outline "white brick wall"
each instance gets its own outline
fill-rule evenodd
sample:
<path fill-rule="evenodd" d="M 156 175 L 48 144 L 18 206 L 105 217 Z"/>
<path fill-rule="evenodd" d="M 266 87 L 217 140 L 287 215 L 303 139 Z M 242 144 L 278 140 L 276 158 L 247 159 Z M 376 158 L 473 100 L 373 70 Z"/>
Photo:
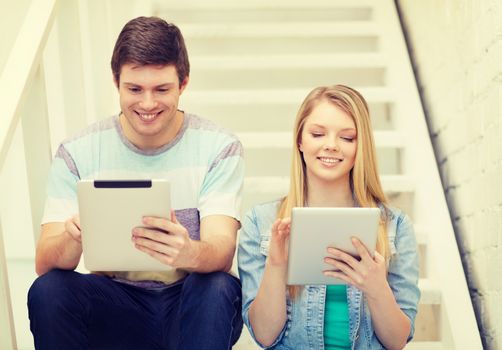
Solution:
<path fill-rule="evenodd" d="M 502 349 L 502 233 L 502 0 L 419 0 L 398 0 L 411 43 L 432 132 L 432 136 L 438 153 L 441 173 L 459 241 L 482 336 L 486 349 Z"/>

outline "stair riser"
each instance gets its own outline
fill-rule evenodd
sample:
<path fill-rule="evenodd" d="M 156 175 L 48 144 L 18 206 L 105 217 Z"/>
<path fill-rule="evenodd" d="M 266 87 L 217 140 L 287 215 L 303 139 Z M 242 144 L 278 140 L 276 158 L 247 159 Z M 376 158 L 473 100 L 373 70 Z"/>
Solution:
<path fill-rule="evenodd" d="M 289 176 L 290 172 L 291 156 L 291 150 L 284 148 L 248 148 L 244 147 L 244 156 L 246 163 L 246 176 L 262 176 L 266 169 L 267 176 Z M 392 148 L 377 148 L 377 155 L 379 170 L 381 175 L 397 175 L 401 173 L 400 158 L 400 150 Z"/>
<path fill-rule="evenodd" d="M 250 38 L 216 38 L 209 40 L 206 38 L 185 38 L 189 55 L 210 55 L 215 53 L 222 54 L 236 55 L 241 54 L 254 54 L 264 52 L 268 54 L 293 54 L 298 52 L 341 53 L 375 52 L 378 46 L 378 41 L 376 37 L 371 36 L 363 37 L 305 38 L 286 37 Z"/>
<path fill-rule="evenodd" d="M 415 323 L 415 330 L 414 341 L 420 342 L 421 341 L 440 341 L 440 329 L 441 305 L 425 305 L 421 304 L 419 306 L 417 315 Z"/>
<path fill-rule="evenodd" d="M 371 19 L 372 11 L 368 8 L 332 8 L 318 9 L 314 8 L 292 9 L 269 9 L 265 11 L 261 9 L 248 9 L 242 10 L 230 8 L 216 9 L 213 7 L 209 7 L 203 10 L 165 11 L 160 12 L 159 16 L 175 23 L 220 23 L 224 22 L 229 23 L 253 22 L 268 23 L 303 21 L 307 18 L 314 21 L 335 21 L 339 22 L 354 21 L 366 21 Z"/>
<path fill-rule="evenodd" d="M 337 69 L 315 68 L 305 61 L 305 67 L 298 69 L 248 69 L 244 70 L 220 69 L 215 70 L 207 69 L 198 69 L 195 65 L 191 72 L 192 78 L 190 82 L 191 89 L 199 90 L 208 89 L 259 89 L 263 87 L 265 78 L 268 89 L 285 89 L 331 85 L 339 83 L 351 86 L 384 86 L 385 70 L 381 68 Z"/>
<path fill-rule="evenodd" d="M 264 104 L 254 103 L 251 105 L 240 105 L 226 104 L 212 105 L 197 103 L 195 100 L 188 104 L 184 101 L 182 95 L 179 107 L 186 111 L 198 114 L 212 120 L 222 126 L 234 132 L 263 132 L 292 131 L 297 112 L 303 99 L 299 98 L 297 102 L 288 104 Z M 375 130 L 390 130 L 392 127 L 392 119 L 390 116 L 390 105 L 386 103 L 370 103 L 369 107 L 372 120 L 372 124 Z M 189 85 L 186 93 L 190 95 L 191 85 Z"/>

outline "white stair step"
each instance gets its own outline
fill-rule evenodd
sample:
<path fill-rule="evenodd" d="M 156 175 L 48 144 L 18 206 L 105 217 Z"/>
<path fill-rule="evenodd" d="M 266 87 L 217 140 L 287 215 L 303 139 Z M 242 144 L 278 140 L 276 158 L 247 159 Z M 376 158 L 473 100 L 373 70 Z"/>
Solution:
<path fill-rule="evenodd" d="M 412 341 L 403 349 L 408 350 L 441 350 L 445 349 L 442 343 L 438 341 L 415 341 L 417 342 Z"/>
<path fill-rule="evenodd" d="M 434 284 L 431 280 L 427 279 L 420 279 L 418 284 L 421 294 L 420 304 L 435 305 L 441 305 L 441 291 Z"/>
<path fill-rule="evenodd" d="M 427 245 L 428 240 L 427 235 L 423 233 L 416 230 L 415 229 L 415 234 L 416 240 L 418 245 Z"/>
<path fill-rule="evenodd" d="M 244 132 L 236 134 L 241 141 L 244 147 L 245 148 L 254 148 L 252 149 L 261 148 L 291 148 L 293 143 L 292 137 L 292 132 Z M 374 136 L 377 147 L 386 148 L 404 148 L 404 141 L 402 137 L 398 132 L 392 131 L 375 131 Z"/>
<path fill-rule="evenodd" d="M 409 193 L 414 192 L 415 186 L 412 178 L 404 175 L 384 175 L 380 177 L 383 188 L 386 193 Z"/>
<path fill-rule="evenodd" d="M 300 22 L 278 23 L 260 23 L 256 22 L 242 23 L 177 23 L 184 37 L 188 39 L 195 38 L 212 38 L 223 37 L 227 38 L 231 37 L 248 38 L 290 37 L 299 38 L 324 37 L 355 37 L 359 36 L 374 37 L 380 35 L 380 27 L 374 23 L 369 21 L 352 21 L 350 22 Z"/>
<path fill-rule="evenodd" d="M 312 67 L 319 68 L 382 68 L 386 67 L 387 61 L 382 54 L 374 53 L 347 54 L 300 54 L 244 55 L 208 55 L 192 56 L 190 60 L 192 70 L 239 70 L 262 69 L 296 69 L 294 68 L 307 69 Z"/>
<path fill-rule="evenodd" d="M 264 89 L 256 90 L 219 90 L 215 91 L 199 90 L 192 90 L 182 96 L 180 101 L 184 105 L 207 105 L 230 104 L 237 105 L 274 104 L 294 104 L 299 106 L 303 100 L 313 88 L 305 88 L 303 89 L 292 89 L 270 90 Z M 359 88 L 355 87 L 364 97 L 368 103 L 391 103 L 395 100 L 395 95 L 392 90 L 386 87 L 363 87 Z"/>
<path fill-rule="evenodd" d="M 427 234 L 428 230 L 424 227 L 418 224 L 414 224 L 415 235 L 416 239 L 418 245 L 427 245 L 428 241 L 428 236 Z"/>
<path fill-rule="evenodd" d="M 273 176 L 257 176 L 255 177 L 246 177 L 244 181 L 244 191 L 251 193 L 263 193 L 284 194 L 288 191 L 289 185 L 289 177 Z M 403 175 L 386 175 L 381 176 L 381 180 L 383 188 L 386 192 L 390 193 L 413 192 L 414 190 L 414 185 L 411 178 Z"/>
<path fill-rule="evenodd" d="M 304 0 L 275 1 L 265 0 L 242 1 L 228 0 L 214 0 L 210 1 L 204 0 L 194 0 L 183 2 L 175 0 L 157 0 L 153 3 L 159 12 L 163 9 L 170 10 L 199 10 L 219 8 L 220 9 L 260 9 L 264 10 L 271 9 L 306 9 L 306 4 Z M 374 0 L 310 0 L 307 7 L 340 8 L 338 7 L 349 8 L 370 8 L 374 6 Z"/>

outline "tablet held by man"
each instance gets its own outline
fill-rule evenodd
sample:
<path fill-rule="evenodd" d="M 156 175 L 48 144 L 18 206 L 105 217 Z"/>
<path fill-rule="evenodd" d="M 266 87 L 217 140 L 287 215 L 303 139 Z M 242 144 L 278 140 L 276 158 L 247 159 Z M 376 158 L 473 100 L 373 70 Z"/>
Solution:
<path fill-rule="evenodd" d="M 89 271 L 156 271 L 173 270 L 172 266 L 162 263 L 149 255 L 142 253 L 131 244 L 131 232 L 133 228 L 145 226 L 142 221 L 144 216 L 164 217 L 170 213 L 170 182 L 166 180 L 82 180 L 77 183 L 77 187 L 84 265 Z"/>

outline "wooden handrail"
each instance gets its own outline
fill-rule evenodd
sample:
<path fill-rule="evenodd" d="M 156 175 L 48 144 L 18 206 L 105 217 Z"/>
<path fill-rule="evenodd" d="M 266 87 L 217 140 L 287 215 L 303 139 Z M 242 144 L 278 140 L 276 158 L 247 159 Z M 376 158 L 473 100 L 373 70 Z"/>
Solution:
<path fill-rule="evenodd" d="M 32 2 L 29 8 L 26 16 L 0 78 L 0 101 L 3 111 L 0 115 L 0 173 L 3 167 L 7 153 L 10 147 L 19 118 L 19 109 L 23 102 L 27 94 L 30 83 L 39 65 L 41 56 L 55 17 L 57 0 L 38 0 Z"/>
<path fill-rule="evenodd" d="M 6 350 L 15 349 L 17 348 L 16 343 L 15 332 L 11 304 L 10 291 L 8 287 L 8 277 L 3 238 L 2 228 L 0 222 L 0 348 Z"/>
<path fill-rule="evenodd" d="M 57 0 L 38 0 L 32 1 L 0 78 L 0 103 L 4 109 L 0 116 L 0 173 L 3 168 L 7 154 L 10 148 L 20 117 L 19 111 L 31 89 L 33 80 L 36 72 L 40 66 L 42 54 L 50 31 L 52 27 L 57 9 Z M 17 348 L 13 318 L 3 234 L 0 226 L 0 348 L 8 350 Z"/>

